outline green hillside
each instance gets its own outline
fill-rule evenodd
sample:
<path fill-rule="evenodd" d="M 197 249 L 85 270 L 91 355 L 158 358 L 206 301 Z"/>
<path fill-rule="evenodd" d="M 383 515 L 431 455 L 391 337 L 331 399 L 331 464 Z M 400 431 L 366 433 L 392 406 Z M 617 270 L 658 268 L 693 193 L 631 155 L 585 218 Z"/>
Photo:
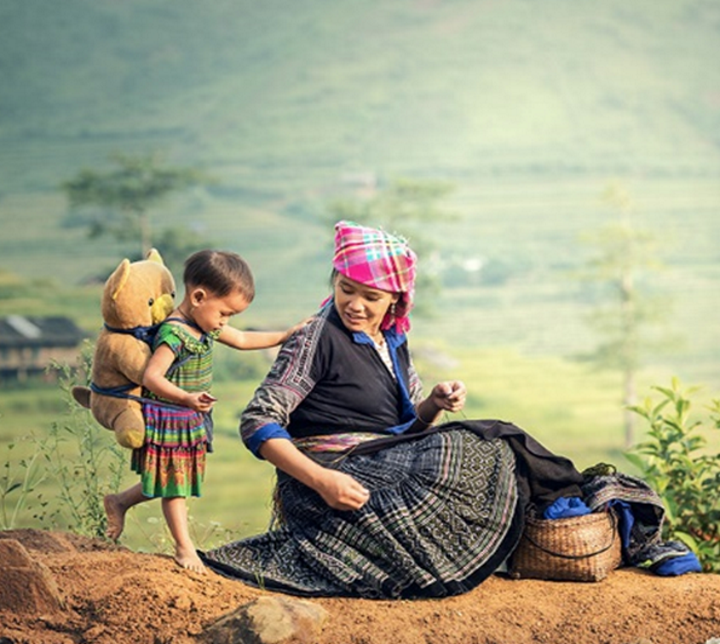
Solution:
<path fill-rule="evenodd" d="M 232 0 L 25 1 L 11 0 L 0 7 L 0 55 L 3 83 L 0 105 L 4 190 L 51 188 L 74 166 L 101 161 L 108 150 L 160 147 L 175 158 L 221 170 L 229 183 L 257 195 L 312 189 L 336 180 L 343 170 L 369 170 L 380 174 L 411 173 L 464 177 L 490 172 L 708 173 L 719 170 L 720 116 L 717 93 L 720 74 L 717 64 L 720 12 L 716 3 L 693 0 L 608 0 L 601 5 L 561 0 L 544 3 L 541 11 L 532 0 L 497 3 L 461 0 L 451 2 L 355 0 L 333 3 L 322 0 L 253 2 Z"/>
<path fill-rule="evenodd" d="M 137 251 L 134 245 L 109 239 L 87 240 L 83 229 L 68 226 L 66 202 L 56 187 L 83 167 L 106 168 L 109 153 L 159 151 L 170 163 L 200 167 L 216 178 L 218 184 L 179 195 L 153 214 L 156 227 L 178 226 L 245 254 L 256 270 L 260 295 L 248 315 L 249 322 L 286 324 L 308 313 L 326 293 L 330 233 L 320 216 L 331 197 L 359 195 L 367 183 L 380 188 L 395 177 L 446 179 L 456 187 L 446 205 L 461 216 L 457 222 L 437 221 L 428 232 L 439 244 L 438 270 L 446 288 L 434 308 L 447 314 L 416 322 L 418 339 L 444 339 L 483 346 L 515 345 L 523 352 L 571 356 L 597 341 L 584 321 L 595 301 L 571 274 L 587 260 L 588 249 L 577 240 L 616 216 L 599 198 L 611 179 L 627 188 L 635 201 L 634 222 L 658 234 L 664 273 L 648 277 L 648 287 L 668 300 L 669 330 L 680 339 L 652 357 L 685 376 L 720 378 L 720 356 L 715 307 L 720 291 L 720 67 L 720 4 L 703 0 L 608 0 L 600 4 L 573 0 L 488 2 L 477 0 L 249 1 L 227 0 L 12 0 L 0 4 L 0 274 L 14 273 L 27 281 L 28 297 L 0 300 L 0 314 L 72 307 L 88 328 L 95 328 L 97 287 L 81 286 Z M 470 259 L 503 274 L 498 284 L 463 269 Z M 72 293 L 36 287 L 39 279 L 72 288 Z"/>
<path fill-rule="evenodd" d="M 336 197 L 364 199 L 398 178 L 445 180 L 455 187 L 441 207 L 459 216 L 428 223 L 422 232 L 436 244 L 436 252 L 421 257 L 421 270 L 438 277 L 443 290 L 422 302 L 432 315 L 414 316 L 412 347 L 419 373 L 427 385 L 452 376 L 468 383 L 467 418 L 504 417 L 528 429 L 550 448 L 571 457 L 582 468 L 603 460 L 624 467 L 620 374 L 577 361 L 601 340 L 588 321 L 604 298 L 602 288 L 577 280 L 593 253 L 589 239 L 619 215 L 601 196 L 611 183 L 631 195 L 633 225 L 656 235 L 656 265 L 636 275 L 638 289 L 656 298 L 664 325 L 648 327 L 638 394 L 677 375 L 685 384 L 704 384 L 702 403 L 720 394 L 720 3 L 712 0 L 256 0 L 5 0 L 0 3 L 0 314 L 70 315 L 91 333 L 100 329 L 99 284 L 124 257 L 137 257 L 139 244 L 102 237 L 90 240 L 58 186 L 84 168 L 106 169 L 111 154 L 159 153 L 171 165 L 198 167 L 216 182 L 179 193 L 150 213 L 155 231 L 174 228 L 245 255 L 255 272 L 259 295 L 238 324 L 280 328 L 308 316 L 327 294 L 331 246 L 328 205 Z M 251 535 L 267 525 L 271 471 L 241 447 L 236 421 L 257 382 L 218 378 L 217 450 L 209 472 L 208 496 L 191 509 L 198 521 Z M 66 402 L 56 385 L 28 388 L 0 383 L 0 465 L 21 473 L 33 451 L 27 435 L 42 436 L 67 417 Z M 157 550 L 163 524 L 159 507 L 148 504 L 129 519 L 127 544 Z M 219 375 L 249 358 L 218 348 Z M 52 499 L 54 482 L 46 480 L 38 491 Z M 37 528 L 31 510 L 20 523 Z"/>

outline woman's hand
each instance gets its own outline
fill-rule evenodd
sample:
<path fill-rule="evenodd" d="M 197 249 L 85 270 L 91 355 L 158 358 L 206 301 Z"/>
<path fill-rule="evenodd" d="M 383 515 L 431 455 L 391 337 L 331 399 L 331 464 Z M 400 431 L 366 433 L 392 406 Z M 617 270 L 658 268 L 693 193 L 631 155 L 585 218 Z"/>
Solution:
<path fill-rule="evenodd" d="M 359 510 L 368 500 L 371 494 L 362 484 L 348 474 L 327 468 L 312 460 L 298 450 L 291 441 L 284 438 L 271 438 L 264 442 L 260 448 L 260 455 L 274 465 L 289 475 L 316 491 L 331 508 L 339 510 Z"/>
<path fill-rule="evenodd" d="M 357 510 L 364 506 L 370 497 L 370 492 L 354 478 L 344 473 L 335 470 L 327 469 L 322 478 L 314 488 L 330 507 L 337 510 Z"/>
<path fill-rule="evenodd" d="M 462 410 L 465 404 L 467 391 L 463 381 L 449 381 L 436 384 L 430 395 L 430 400 L 438 409 L 438 411 L 442 410 L 455 413 Z"/>
<path fill-rule="evenodd" d="M 465 403 L 467 391 L 463 381 L 448 381 L 436 384 L 429 396 L 419 403 L 416 408 L 417 417 L 421 424 L 427 428 L 434 424 L 442 411 L 453 412 L 457 412 L 463 409 Z"/>

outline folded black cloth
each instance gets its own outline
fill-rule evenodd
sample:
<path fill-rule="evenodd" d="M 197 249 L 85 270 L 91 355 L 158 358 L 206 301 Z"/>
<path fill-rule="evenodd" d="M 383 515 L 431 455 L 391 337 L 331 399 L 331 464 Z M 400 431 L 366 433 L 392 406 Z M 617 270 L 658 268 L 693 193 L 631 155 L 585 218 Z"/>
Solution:
<path fill-rule="evenodd" d="M 584 480 L 582 475 L 568 458 L 554 454 L 523 429 L 506 421 L 492 419 L 455 421 L 438 425 L 422 433 L 394 436 L 365 443 L 355 448 L 354 453 L 369 453 L 392 444 L 415 440 L 431 433 L 464 429 L 471 431 L 485 440 L 502 439 L 508 443 L 516 457 L 516 476 L 518 483 L 518 492 L 526 507 L 533 506 L 539 515 L 558 498 L 582 496 L 581 486 Z"/>

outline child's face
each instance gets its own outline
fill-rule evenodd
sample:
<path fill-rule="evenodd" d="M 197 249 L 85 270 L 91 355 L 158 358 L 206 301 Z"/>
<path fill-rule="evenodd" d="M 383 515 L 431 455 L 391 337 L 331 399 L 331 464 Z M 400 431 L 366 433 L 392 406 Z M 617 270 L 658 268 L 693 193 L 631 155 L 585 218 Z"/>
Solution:
<path fill-rule="evenodd" d="M 196 288 L 191 292 L 192 314 L 194 322 L 206 333 L 223 328 L 232 316 L 241 313 L 248 307 L 249 303 L 239 291 L 235 291 L 223 296 L 219 296 L 204 288 Z"/>

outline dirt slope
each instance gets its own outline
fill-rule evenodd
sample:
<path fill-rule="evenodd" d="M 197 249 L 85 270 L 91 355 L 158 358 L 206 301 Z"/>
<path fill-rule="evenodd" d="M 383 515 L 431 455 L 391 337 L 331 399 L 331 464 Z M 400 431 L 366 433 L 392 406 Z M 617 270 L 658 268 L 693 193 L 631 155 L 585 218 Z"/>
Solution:
<path fill-rule="evenodd" d="M 600 583 L 575 583 L 509 579 L 494 575 L 469 594 L 441 600 L 403 601 L 378 601 L 351 599 L 313 599 L 328 610 L 331 616 L 317 644 L 445 644 L 519 644 L 541 642 L 556 644 L 703 644 L 713 637 L 720 638 L 720 575 L 690 574 L 675 578 L 663 578 L 635 570 L 621 568 Z M 74 643 L 127 644 L 192 643 L 203 628 L 224 614 L 264 593 L 212 573 L 205 575 L 187 574 L 166 556 L 135 553 L 98 541 L 61 533 L 24 530 L 0 533 L 0 538 L 19 540 L 33 560 L 47 566 L 66 606 L 61 610 L 42 609 L 39 614 L 0 605 L 0 644 L 69 644 Z"/>

